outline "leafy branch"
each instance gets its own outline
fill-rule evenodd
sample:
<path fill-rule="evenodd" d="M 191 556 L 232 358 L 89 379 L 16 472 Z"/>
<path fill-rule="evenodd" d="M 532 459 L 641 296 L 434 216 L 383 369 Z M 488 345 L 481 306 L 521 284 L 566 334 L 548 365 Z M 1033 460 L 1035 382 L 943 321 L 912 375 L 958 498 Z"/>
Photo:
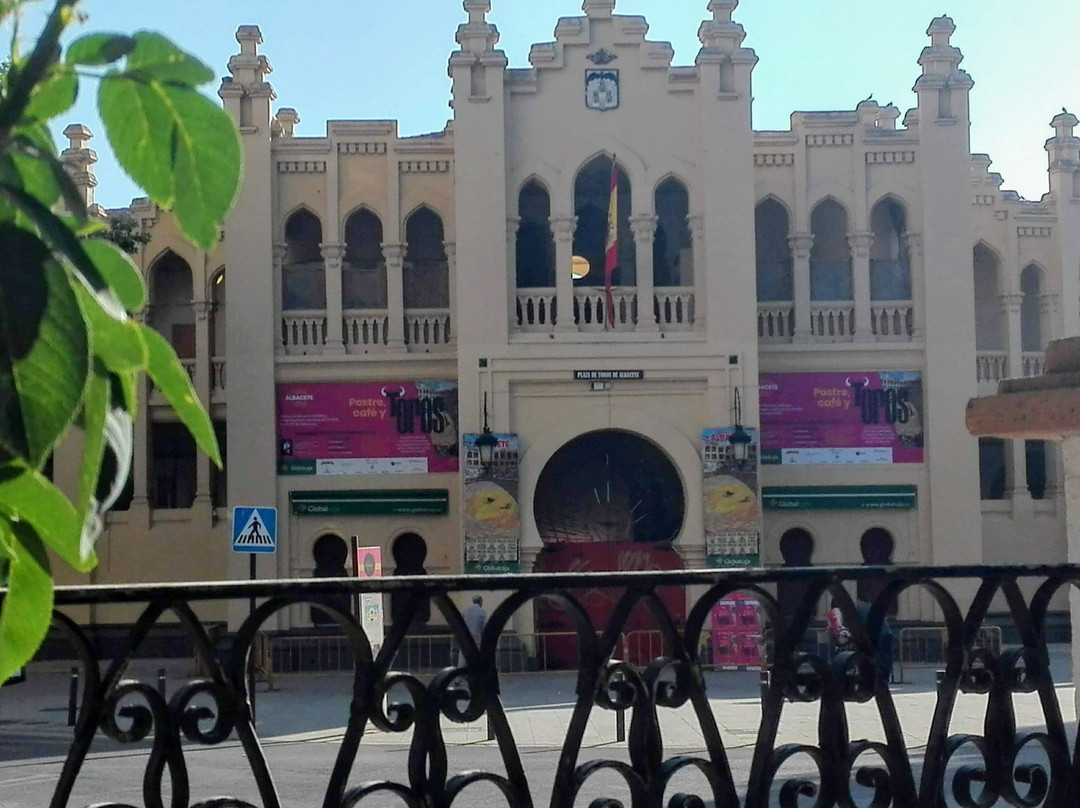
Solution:
<path fill-rule="evenodd" d="M 0 680 L 0 684 L 31 658 L 51 623 L 53 581 L 47 549 L 76 570 L 89 571 L 97 563 L 94 548 L 106 512 L 122 489 L 130 468 L 139 378 L 147 373 L 205 452 L 220 466 L 220 453 L 210 421 L 172 347 L 161 335 L 132 318 L 147 302 L 144 280 L 129 256 L 146 240 L 130 221 L 100 222 L 90 219 L 82 198 L 59 158 L 48 124 L 73 106 L 87 67 L 99 69 L 97 106 L 117 161 L 162 209 L 173 211 L 181 231 L 202 249 L 212 249 L 240 184 L 240 142 L 231 117 L 197 90 L 215 77 L 208 67 L 158 33 L 93 33 L 74 40 L 63 53 L 59 43 L 66 29 L 79 22 L 79 0 L 57 0 L 33 49 L 25 59 L 13 47 L 0 74 L 0 585 Z M 77 493 L 71 501 L 41 473 L 48 457 L 74 429 L 83 435 Z M 108 452 L 117 471 L 106 496 L 98 501 L 98 481 Z M 18 13 L 25 0 L 0 0 L 0 21 Z"/>

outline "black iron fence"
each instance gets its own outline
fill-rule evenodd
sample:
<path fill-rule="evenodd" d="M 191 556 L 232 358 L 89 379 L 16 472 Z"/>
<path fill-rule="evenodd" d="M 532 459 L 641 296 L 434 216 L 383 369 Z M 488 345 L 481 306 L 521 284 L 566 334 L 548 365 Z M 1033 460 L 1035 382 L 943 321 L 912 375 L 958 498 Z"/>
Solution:
<path fill-rule="evenodd" d="M 512 616 L 542 599 L 559 605 L 576 631 L 575 701 L 557 764 L 543 790 L 552 793 L 552 806 L 572 806 L 600 776 L 621 778 L 633 807 L 842 806 L 1080 806 L 1080 761 L 1055 691 L 1044 634 L 1051 605 L 1080 580 L 1080 565 L 1052 567 L 873 568 L 399 578 L 359 581 L 350 579 L 58 588 L 56 626 L 76 648 L 84 690 L 74 734 L 51 804 L 67 807 L 92 742 L 101 733 L 120 743 L 149 745 L 141 786 L 146 806 L 251 807 L 240 798 L 195 799 L 185 758 L 192 745 L 216 746 L 238 738 L 265 808 L 282 805 L 251 714 L 249 657 L 262 627 L 279 611 L 299 604 L 323 606 L 341 628 L 355 659 L 351 702 L 330 779 L 305 804 L 336 808 L 391 802 L 421 808 L 467 804 L 462 792 L 479 782 L 494 786 L 508 805 L 531 807 L 541 790 L 527 772 L 500 694 L 501 675 L 494 659 Z M 702 639 L 715 603 L 737 591 L 756 599 L 765 622 L 768 677 L 761 694 L 761 717 L 746 776 L 736 779 L 709 696 Z M 942 658 L 929 734 L 915 742 L 891 691 L 889 670 L 880 662 L 889 637 L 888 616 L 905 590 L 921 590 L 943 627 Z M 153 683 L 126 680 L 125 671 L 152 629 L 169 612 L 193 641 L 204 677 L 187 682 L 166 699 Z M 465 663 L 422 677 L 392 670 L 412 617 L 428 608 L 443 616 Z M 119 654 L 104 668 L 84 630 L 61 612 L 67 606 L 126 603 L 145 606 Z M 442 728 L 445 721 L 464 723 L 487 721 L 502 764 L 493 771 L 450 772 Z M 399 618 L 375 653 L 356 619 L 325 604 L 342 602 L 343 593 L 402 591 Z M 408 764 L 396 779 L 357 784 L 356 760 L 367 730 L 400 735 L 409 745 Z M 195 612 L 202 602 L 253 598 L 260 603 L 229 643 L 213 643 Z M 631 720 L 624 747 L 583 762 L 583 740 L 591 712 L 624 710 Z M 660 716 L 664 710 L 691 709 L 703 740 L 700 754 L 666 754 Z M 508 597 L 492 612 L 479 643 L 473 640 L 450 594 L 457 592 L 500 592 Z M 638 609 L 647 609 L 659 638 L 652 661 L 617 659 L 627 623 Z M 823 601 L 839 607 L 851 640 L 826 655 L 805 641 Z M 783 713 L 794 702 L 817 704 L 817 743 L 778 744 Z M 982 733 L 951 734 L 950 723 L 960 694 L 980 694 L 987 699 Z M 1005 609 L 1019 643 L 1011 647 L 979 642 L 991 605 Z M 847 713 L 855 704 L 872 705 L 880 721 L 883 741 L 852 737 Z M 659 587 L 695 587 L 683 620 L 674 618 L 657 592 Z M 1032 693 L 1039 706 L 1038 729 L 1018 728 L 1013 698 Z M 614 594 L 605 626 L 595 626 L 582 602 L 599 589 Z M 670 793 L 672 781 L 689 770 L 704 784 L 701 794 Z M 875 602 L 856 605 L 850 593 L 865 579 L 874 579 Z M 785 773 L 797 758 L 812 775 Z M 592 808 L 622 804 L 601 798 Z"/>

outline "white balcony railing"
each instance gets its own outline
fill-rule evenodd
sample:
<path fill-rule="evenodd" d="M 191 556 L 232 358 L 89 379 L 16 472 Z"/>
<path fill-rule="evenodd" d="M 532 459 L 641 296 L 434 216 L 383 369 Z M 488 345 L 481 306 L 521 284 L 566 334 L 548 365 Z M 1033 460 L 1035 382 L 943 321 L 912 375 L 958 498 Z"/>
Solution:
<path fill-rule="evenodd" d="M 282 340 L 286 353 L 300 355 L 321 353 L 326 342 L 327 326 L 325 310 L 296 310 L 285 313 L 282 319 Z"/>
<path fill-rule="evenodd" d="M 426 352 L 444 350 L 452 344 L 451 318 L 449 309 L 413 309 L 405 311 L 405 342 L 410 352 Z"/>
<path fill-rule="evenodd" d="M 760 342 L 766 344 L 779 344 L 792 342 L 795 318 L 794 313 L 794 305 L 791 301 L 759 302 L 758 307 L 758 337 Z"/>
<path fill-rule="evenodd" d="M 1042 352 L 1033 352 L 1025 351 L 1022 355 L 1022 375 L 1025 377 L 1039 376 L 1045 374 L 1045 354 Z"/>
<path fill-rule="evenodd" d="M 872 301 L 870 312 L 870 328 L 877 342 L 905 342 L 911 340 L 913 332 L 913 307 L 911 301 Z"/>
<path fill-rule="evenodd" d="M 814 301 L 811 305 L 811 331 L 814 342 L 825 343 L 848 342 L 853 341 L 855 312 L 852 301 L 840 301 L 832 302 Z"/>
<path fill-rule="evenodd" d="M 195 382 L 196 367 L 197 361 L 195 358 L 180 358 L 180 363 L 187 375 L 193 385 Z"/>
<path fill-rule="evenodd" d="M 521 288 L 516 291 L 516 320 L 519 330 L 526 333 L 535 332 L 543 333 L 550 332 L 554 329 L 557 308 L 555 288 L 545 287 L 536 288 Z"/>
<path fill-rule="evenodd" d="M 976 356 L 977 382 L 982 383 L 990 383 L 995 384 L 1003 379 L 1008 378 L 1009 372 L 1008 353 L 1004 351 L 994 351 L 978 350 Z"/>
<path fill-rule="evenodd" d="M 695 291 L 693 287 L 657 287 L 654 291 L 655 306 L 654 310 L 660 330 L 664 332 L 683 331 L 691 331 L 694 325 L 695 313 Z"/>
<path fill-rule="evenodd" d="M 579 332 L 605 331 L 609 317 L 607 310 L 607 297 L 604 287 L 579 287 L 574 289 L 575 319 Z M 637 296 L 635 287 L 616 287 L 612 290 L 614 331 L 633 331 L 637 320 Z"/>
<path fill-rule="evenodd" d="M 389 335 L 387 310 L 369 309 L 367 310 L 347 310 L 343 312 L 343 343 L 348 353 L 363 353 L 381 349 L 387 344 Z"/>

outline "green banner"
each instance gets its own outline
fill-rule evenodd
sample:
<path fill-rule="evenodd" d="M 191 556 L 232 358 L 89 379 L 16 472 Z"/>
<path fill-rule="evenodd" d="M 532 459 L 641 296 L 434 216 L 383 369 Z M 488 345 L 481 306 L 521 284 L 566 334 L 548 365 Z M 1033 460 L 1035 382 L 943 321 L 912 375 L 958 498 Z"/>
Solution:
<path fill-rule="evenodd" d="M 464 570 L 465 574 L 473 575 L 478 574 L 515 574 L 519 572 L 519 565 L 517 561 L 464 561 Z"/>
<path fill-rule="evenodd" d="M 280 460 L 278 468 L 279 475 L 287 476 L 298 475 L 316 475 L 316 460 Z"/>
<path fill-rule="evenodd" d="M 444 515 L 449 514 L 449 491 L 445 489 L 413 489 L 407 490 L 323 491 L 292 492 L 290 497 L 293 515 L 337 516 Z"/>
<path fill-rule="evenodd" d="M 706 558 L 706 565 L 710 568 L 748 568 L 761 566 L 760 554 L 754 554 L 752 555 L 708 555 Z"/>
<path fill-rule="evenodd" d="M 889 485 L 885 486 L 821 486 L 799 487 L 763 487 L 763 507 L 769 510 L 903 510 L 917 508 L 917 487 L 913 485 Z"/>

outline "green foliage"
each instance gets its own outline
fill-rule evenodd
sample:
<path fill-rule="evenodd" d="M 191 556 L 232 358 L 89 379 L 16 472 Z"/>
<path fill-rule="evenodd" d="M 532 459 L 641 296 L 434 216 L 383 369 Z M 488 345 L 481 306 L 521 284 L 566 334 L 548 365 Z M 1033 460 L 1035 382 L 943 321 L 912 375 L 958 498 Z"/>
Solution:
<path fill-rule="evenodd" d="M 131 219 L 118 218 L 106 224 L 89 219 L 81 197 L 58 158 L 48 124 L 71 108 L 84 84 L 97 81 L 99 110 L 117 160 L 161 208 L 174 211 L 182 232 L 202 249 L 212 249 L 240 184 L 240 145 L 232 119 L 196 89 L 214 78 L 212 70 L 156 32 L 90 34 L 74 40 L 63 54 L 59 42 L 64 31 L 77 22 L 78 0 L 57 0 L 34 49 L 25 57 L 13 51 L 0 69 L 0 587 L 0 654 L 0 683 L 31 658 L 49 628 L 53 598 L 47 549 L 79 572 L 96 565 L 94 547 L 104 513 L 120 493 L 130 467 L 139 375 L 146 372 L 206 453 L 220 465 L 220 453 L 211 424 L 170 344 L 157 333 L 131 319 L 146 303 L 145 283 L 129 255 L 147 240 Z M 82 460 L 73 502 L 40 473 L 53 448 L 74 428 L 82 431 Z M 118 471 L 107 494 L 99 501 L 99 475 L 109 454 Z M 18 12 L 24 0 L 0 0 L 0 21 Z M 88 76 L 87 67 L 104 71 Z"/>

